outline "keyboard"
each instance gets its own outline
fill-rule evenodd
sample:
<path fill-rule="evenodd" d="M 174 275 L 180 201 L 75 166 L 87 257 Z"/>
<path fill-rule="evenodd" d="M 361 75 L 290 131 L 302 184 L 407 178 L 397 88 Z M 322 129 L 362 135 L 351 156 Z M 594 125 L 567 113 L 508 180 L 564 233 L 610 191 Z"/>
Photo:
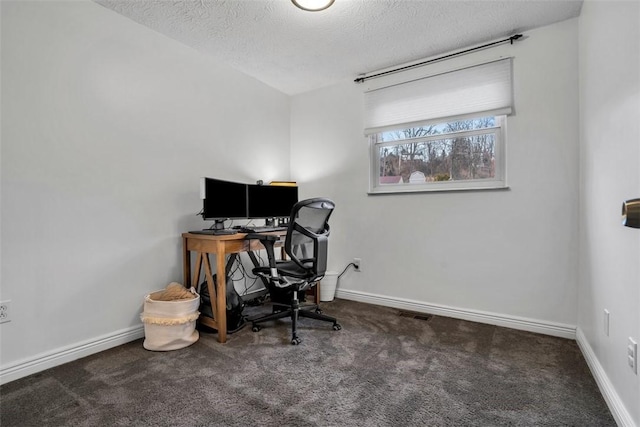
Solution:
<path fill-rule="evenodd" d="M 239 232 L 246 233 L 260 233 L 269 232 L 282 231 L 286 231 L 288 227 L 282 226 L 249 226 L 247 227 L 242 227 L 238 229 Z"/>
<path fill-rule="evenodd" d="M 193 234 L 214 235 L 232 235 L 237 233 L 240 231 L 233 229 L 225 229 L 219 230 L 209 229 L 206 229 L 202 230 L 190 231 L 188 232 Z"/>

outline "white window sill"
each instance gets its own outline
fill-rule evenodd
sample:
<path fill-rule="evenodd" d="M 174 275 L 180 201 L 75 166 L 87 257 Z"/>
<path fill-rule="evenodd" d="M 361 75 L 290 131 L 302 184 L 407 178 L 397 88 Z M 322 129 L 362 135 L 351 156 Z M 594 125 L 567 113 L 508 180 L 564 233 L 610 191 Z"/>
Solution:
<path fill-rule="evenodd" d="M 398 185 L 387 185 L 368 190 L 368 195 L 394 194 L 411 193 L 449 192 L 468 191 L 483 191 L 488 190 L 492 191 L 499 190 L 508 190 L 511 188 L 504 183 L 496 183 L 498 182 L 487 185 L 477 186 L 448 185 L 440 185 L 432 187 L 421 185 L 415 187 L 410 184 Z"/>

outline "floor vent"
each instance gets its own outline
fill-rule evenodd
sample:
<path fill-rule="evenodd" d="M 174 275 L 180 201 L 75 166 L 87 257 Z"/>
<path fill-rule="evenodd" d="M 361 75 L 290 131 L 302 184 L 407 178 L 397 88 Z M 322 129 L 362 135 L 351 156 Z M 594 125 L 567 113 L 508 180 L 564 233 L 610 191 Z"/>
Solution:
<path fill-rule="evenodd" d="M 432 314 L 421 313 L 417 312 L 405 311 L 399 311 L 399 316 L 404 317 L 406 317 L 421 320 L 428 321 L 433 318 Z"/>

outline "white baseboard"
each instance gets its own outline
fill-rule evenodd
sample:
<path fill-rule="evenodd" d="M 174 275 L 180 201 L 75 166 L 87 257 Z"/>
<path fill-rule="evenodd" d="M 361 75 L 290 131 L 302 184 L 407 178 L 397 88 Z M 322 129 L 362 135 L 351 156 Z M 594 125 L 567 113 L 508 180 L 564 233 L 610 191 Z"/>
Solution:
<path fill-rule="evenodd" d="M 339 298 L 400 309 L 449 317 L 521 330 L 570 339 L 576 339 L 576 326 L 558 323 L 547 322 L 531 319 L 494 313 L 453 307 L 373 294 L 358 291 L 338 289 L 336 295 Z"/>
<path fill-rule="evenodd" d="M 140 338 L 144 337 L 144 329 L 142 325 L 139 325 L 109 334 L 55 350 L 5 366 L 0 367 L 0 384 L 4 384 L 35 373 L 57 366 L 115 347 Z"/>
<path fill-rule="evenodd" d="M 578 345 L 581 350 L 601 392 L 617 424 L 622 427 L 637 427 L 633 420 L 609 379 L 582 330 L 577 327 L 576 336 L 576 340 Z"/>

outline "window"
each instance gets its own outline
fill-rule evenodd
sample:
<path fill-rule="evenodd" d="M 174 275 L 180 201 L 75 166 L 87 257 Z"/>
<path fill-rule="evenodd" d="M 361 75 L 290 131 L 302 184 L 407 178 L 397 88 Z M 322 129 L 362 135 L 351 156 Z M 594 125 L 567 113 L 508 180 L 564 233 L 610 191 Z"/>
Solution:
<path fill-rule="evenodd" d="M 372 180 L 375 192 L 420 191 L 496 188 L 504 187 L 504 170 L 503 127 L 504 115 L 452 121 L 438 124 L 417 126 L 404 129 L 391 130 L 371 135 Z"/>
<path fill-rule="evenodd" d="M 384 193 L 505 188 L 505 128 L 506 116 L 511 113 L 512 96 L 511 83 L 511 59 L 505 59 L 370 91 L 365 94 L 366 114 L 366 130 L 370 145 L 370 194 Z"/>

